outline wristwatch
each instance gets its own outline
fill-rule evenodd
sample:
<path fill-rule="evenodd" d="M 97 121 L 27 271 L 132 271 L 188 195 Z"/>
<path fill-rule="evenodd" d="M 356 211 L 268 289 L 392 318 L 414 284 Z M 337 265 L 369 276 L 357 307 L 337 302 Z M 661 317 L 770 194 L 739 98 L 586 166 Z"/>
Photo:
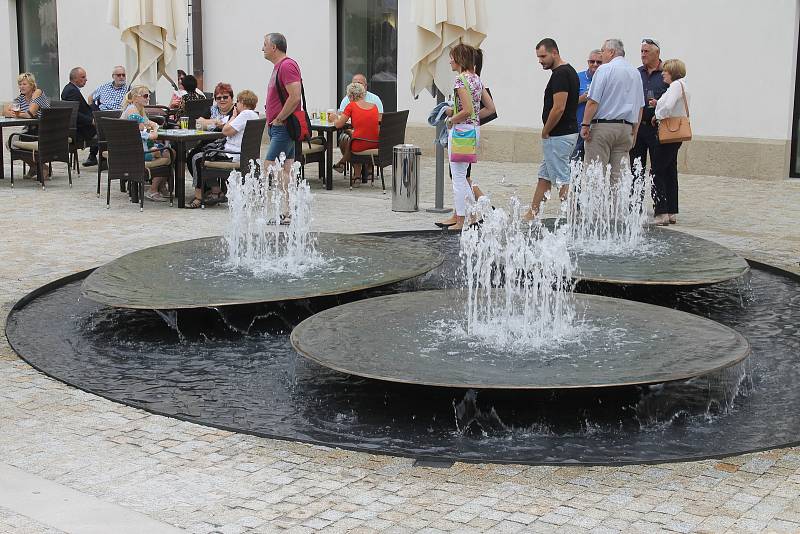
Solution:
<path fill-rule="evenodd" d="M 590 124 L 583 123 L 582 122 L 581 127 L 590 127 Z"/>

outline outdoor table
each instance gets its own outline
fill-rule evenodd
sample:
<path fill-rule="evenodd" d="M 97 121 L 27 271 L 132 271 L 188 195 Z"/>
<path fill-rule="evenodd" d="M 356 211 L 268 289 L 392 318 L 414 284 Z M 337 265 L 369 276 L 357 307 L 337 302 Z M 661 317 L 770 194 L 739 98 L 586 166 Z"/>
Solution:
<path fill-rule="evenodd" d="M 317 120 L 311 120 L 311 128 L 312 132 L 319 132 L 324 134 L 325 140 L 326 163 L 325 168 L 325 182 L 327 190 L 333 190 L 333 151 L 334 139 L 337 129 L 333 124 L 325 123 L 324 124 Z"/>
<path fill-rule="evenodd" d="M 170 141 L 170 146 L 174 149 L 176 154 L 175 161 L 175 195 L 177 198 L 179 208 L 185 207 L 185 174 L 186 166 L 185 162 L 187 142 L 205 141 L 219 139 L 225 137 L 221 132 L 194 130 L 174 129 L 158 130 L 157 140 Z"/>
<path fill-rule="evenodd" d="M 25 126 L 39 123 L 39 118 L 18 118 L 0 117 L 0 140 L 2 140 L 2 127 L 19 126 Z M 0 146 L 0 179 L 5 179 L 4 172 L 4 148 Z"/>

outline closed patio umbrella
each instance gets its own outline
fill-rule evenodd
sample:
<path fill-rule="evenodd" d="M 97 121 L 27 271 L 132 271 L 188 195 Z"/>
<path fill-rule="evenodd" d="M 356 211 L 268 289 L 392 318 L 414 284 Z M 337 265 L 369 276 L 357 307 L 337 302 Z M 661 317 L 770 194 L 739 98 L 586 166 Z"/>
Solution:
<path fill-rule="evenodd" d="M 461 42 L 478 48 L 486 36 L 486 9 L 484 0 L 415 0 L 414 9 L 414 21 L 417 27 L 415 62 L 412 67 L 411 91 L 415 98 L 426 89 L 441 102 L 444 98 L 443 93 L 448 92 L 453 83 L 454 75 L 449 66 L 449 53 L 452 48 Z M 448 212 L 443 208 L 444 186 L 444 150 L 437 142 L 436 149 L 435 207 L 427 211 L 436 212 Z M 437 129 L 437 140 L 441 130 Z"/>
<path fill-rule="evenodd" d="M 108 15 L 108 22 L 119 29 L 121 33 L 121 39 L 126 48 L 126 67 L 129 73 L 129 83 L 146 85 L 153 90 L 159 77 L 164 76 L 175 85 L 168 73 L 167 67 L 177 56 L 177 36 L 185 30 L 186 18 L 186 0 L 109 0 Z"/>
<path fill-rule="evenodd" d="M 484 0 L 415 0 L 414 9 L 414 21 L 417 27 L 415 62 L 412 67 L 412 78 L 411 87 L 412 93 L 416 98 L 426 88 L 436 97 L 435 89 L 433 85 L 444 93 L 452 85 L 453 74 L 449 66 L 449 53 L 452 48 L 461 42 L 478 48 L 486 36 L 486 9 Z"/>

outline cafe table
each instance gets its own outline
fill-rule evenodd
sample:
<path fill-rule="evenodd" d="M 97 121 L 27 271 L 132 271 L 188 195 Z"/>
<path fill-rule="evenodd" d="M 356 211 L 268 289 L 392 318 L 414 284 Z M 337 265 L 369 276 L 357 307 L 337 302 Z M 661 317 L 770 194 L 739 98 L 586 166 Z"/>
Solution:
<path fill-rule="evenodd" d="M 206 141 L 218 139 L 225 137 L 221 132 L 197 130 L 191 129 L 163 129 L 158 131 L 158 140 L 169 141 L 171 146 L 175 151 L 175 195 L 177 198 L 179 208 L 185 207 L 185 182 L 186 160 L 186 144 L 190 142 Z"/>
<path fill-rule="evenodd" d="M 325 139 L 326 165 L 325 163 L 325 186 L 327 190 L 333 190 L 333 151 L 334 139 L 336 136 L 337 128 L 331 123 L 327 122 L 323 123 L 318 120 L 311 120 L 311 128 L 312 132 L 319 132 L 323 134 Z"/>
<path fill-rule="evenodd" d="M 37 124 L 40 120 L 37 118 L 27 118 L 5 117 L 0 117 L 0 141 L 2 141 L 2 127 L 23 126 L 27 126 L 33 124 Z M 5 179 L 4 170 L 4 147 L 0 147 L 0 179 Z"/>

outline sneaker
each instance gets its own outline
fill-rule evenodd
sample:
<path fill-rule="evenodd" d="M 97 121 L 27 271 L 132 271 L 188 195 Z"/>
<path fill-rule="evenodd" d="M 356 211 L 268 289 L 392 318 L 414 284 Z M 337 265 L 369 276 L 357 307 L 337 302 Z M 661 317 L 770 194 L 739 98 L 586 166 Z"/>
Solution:
<path fill-rule="evenodd" d="M 82 164 L 82 166 L 87 167 L 89 167 L 98 165 L 98 161 L 97 159 L 93 157 L 88 157 Z"/>
<path fill-rule="evenodd" d="M 151 201 L 160 202 L 165 202 L 169 199 L 163 197 L 159 192 L 153 192 L 149 190 L 145 192 L 145 198 Z"/>

